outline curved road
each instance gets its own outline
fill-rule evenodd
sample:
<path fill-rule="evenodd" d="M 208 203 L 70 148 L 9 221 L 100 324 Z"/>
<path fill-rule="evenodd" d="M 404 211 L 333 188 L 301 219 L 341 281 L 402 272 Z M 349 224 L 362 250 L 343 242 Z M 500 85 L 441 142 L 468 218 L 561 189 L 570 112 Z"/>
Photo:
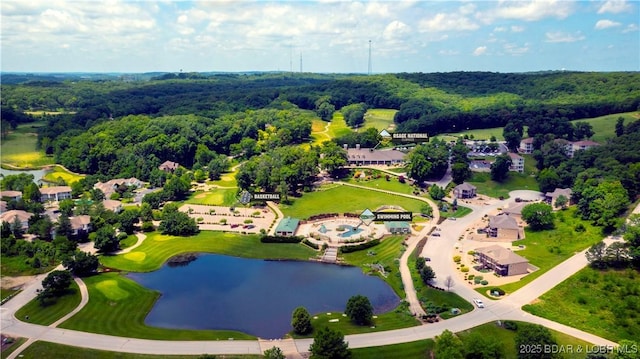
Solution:
<path fill-rule="evenodd" d="M 30 340 L 41 340 L 79 347 L 114 351 L 149 354 L 261 354 L 264 349 L 275 345 L 280 347 L 287 353 L 298 352 L 306 352 L 314 339 L 306 339 L 270 341 L 170 341 L 151 340 L 118 337 L 36 325 L 19 321 L 14 316 L 15 311 L 32 299 L 40 285 L 39 281 L 35 281 L 0 308 L 2 329 L 4 334 L 30 338 Z M 485 309 L 476 309 L 469 313 L 442 322 L 390 331 L 352 335 L 344 337 L 351 348 L 371 347 L 408 342 L 434 337 L 446 329 L 457 332 L 469 329 L 488 322 L 505 319 L 526 321 L 543 325 L 584 340 L 593 344 L 612 346 L 616 343 L 583 331 L 523 312 L 520 308 L 552 288 L 587 265 L 584 251 L 576 254 L 570 258 L 504 299 L 496 301 L 487 301 Z M 439 248 L 428 244 L 433 243 L 442 243 L 443 251 L 438 253 L 452 253 L 458 237 L 465 229 L 464 223 L 476 220 L 493 208 L 505 204 L 501 201 L 488 206 L 480 208 L 473 206 L 474 212 L 463 219 L 442 225 L 446 236 L 436 240 L 428 241 L 424 251 L 429 251 Z M 478 295 L 475 291 L 465 285 L 454 286 L 454 291 L 467 300 Z M 438 255 L 444 262 L 431 262 L 437 272 L 451 270 L 450 256 Z"/>

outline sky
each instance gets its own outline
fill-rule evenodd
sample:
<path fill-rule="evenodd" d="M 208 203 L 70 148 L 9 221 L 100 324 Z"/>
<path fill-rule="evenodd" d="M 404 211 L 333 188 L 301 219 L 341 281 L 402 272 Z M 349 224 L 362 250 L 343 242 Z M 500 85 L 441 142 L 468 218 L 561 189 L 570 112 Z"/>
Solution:
<path fill-rule="evenodd" d="M 280 71 L 336 73 L 368 73 L 370 63 L 372 73 L 473 71 L 518 72 L 557 70 L 590 71 L 640 71 L 640 2 L 627 0 L 583 1 L 556 0 L 488 1 L 209 1 L 55 0 L 1 0 L 0 5 L 1 71 L 8 72 L 207 72 Z"/>

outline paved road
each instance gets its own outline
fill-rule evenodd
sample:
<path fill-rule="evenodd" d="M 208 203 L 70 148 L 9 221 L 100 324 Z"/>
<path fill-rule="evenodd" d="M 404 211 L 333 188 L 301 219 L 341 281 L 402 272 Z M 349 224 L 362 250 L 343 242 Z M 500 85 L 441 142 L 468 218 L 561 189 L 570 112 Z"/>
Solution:
<path fill-rule="evenodd" d="M 426 325 L 390 331 L 345 336 L 351 348 L 371 347 L 408 342 L 434 337 L 446 329 L 456 332 L 472 328 L 485 323 L 503 319 L 520 320 L 540 324 L 584 340 L 597 345 L 616 345 L 612 341 L 561 324 L 523 312 L 520 307 L 536 298 L 588 264 L 583 252 L 578 253 L 506 298 L 498 301 L 487 301 L 485 309 L 476 309 L 469 313 L 448 320 Z M 39 284 L 39 280 L 28 286 L 19 294 L 0 308 L 2 329 L 4 334 L 24 337 L 80 347 L 124 352 L 154 354 L 261 354 L 261 346 L 259 341 L 162 341 L 117 337 L 35 325 L 18 321 L 14 316 L 15 311 L 32 299 Z M 468 218 L 447 222 L 448 237 L 427 243 L 442 243 L 443 252 L 435 258 L 442 257 L 449 261 L 457 233 L 462 233 L 465 224 L 481 217 L 484 212 L 503 203 L 497 202 L 487 207 L 479 208 Z M 294 346 L 298 352 L 306 352 L 313 339 L 300 339 L 283 341 L 282 348 L 291 351 Z M 470 288 L 462 284 L 453 288 L 463 297 L 469 299 L 477 294 Z M 445 271 L 452 266 L 438 262 L 431 263 L 439 269 Z M 437 249 L 439 246 L 431 246 L 424 251 Z M 272 345 L 278 345 L 279 341 L 274 341 Z M 640 210 L 640 204 L 635 210 Z"/>

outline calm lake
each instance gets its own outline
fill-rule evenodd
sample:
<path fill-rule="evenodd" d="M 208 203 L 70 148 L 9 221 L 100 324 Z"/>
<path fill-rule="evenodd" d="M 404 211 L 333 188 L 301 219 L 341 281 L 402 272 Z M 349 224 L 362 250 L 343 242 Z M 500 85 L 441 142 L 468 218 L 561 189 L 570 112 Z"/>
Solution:
<path fill-rule="evenodd" d="M 236 330 L 267 339 L 280 338 L 292 330 L 290 323 L 293 310 L 299 306 L 305 307 L 311 314 L 328 312 L 343 313 L 349 297 L 359 294 L 369 297 L 376 313 L 388 312 L 399 304 L 399 298 L 389 286 L 380 278 L 363 274 L 360 268 L 308 262 L 282 261 L 269 261 L 208 254 L 202 254 L 194 261 L 185 266 L 172 267 L 165 264 L 160 270 L 149 273 L 132 273 L 128 276 L 145 287 L 160 291 L 162 295 L 145 320 L 147 325 L 168 328 L 197 329 Z M 349 320 L 339 314 L 333 314 L 341 320 Z"/>

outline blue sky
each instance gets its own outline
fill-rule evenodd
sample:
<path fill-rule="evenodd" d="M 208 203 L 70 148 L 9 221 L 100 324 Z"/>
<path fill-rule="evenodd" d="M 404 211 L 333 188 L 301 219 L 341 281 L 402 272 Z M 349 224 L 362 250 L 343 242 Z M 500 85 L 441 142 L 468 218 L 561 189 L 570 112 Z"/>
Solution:
<path fill-rule="evenodd" d="M 253 71 L 300 71 L 300 56 L 304 72 L 367 72 L 369 47 L 371 40 L 372 68 L 374 73 L 476 71 L 517 72 L 554 70 L 601 71 L 640 71 L 640 2 L 620 0 L 588 1 L 548 0 L 518 1 L 219 1 L 28 0 L 4 0 L 0 2 L 1 20 L 1 71 L 48 72 Z"/>

